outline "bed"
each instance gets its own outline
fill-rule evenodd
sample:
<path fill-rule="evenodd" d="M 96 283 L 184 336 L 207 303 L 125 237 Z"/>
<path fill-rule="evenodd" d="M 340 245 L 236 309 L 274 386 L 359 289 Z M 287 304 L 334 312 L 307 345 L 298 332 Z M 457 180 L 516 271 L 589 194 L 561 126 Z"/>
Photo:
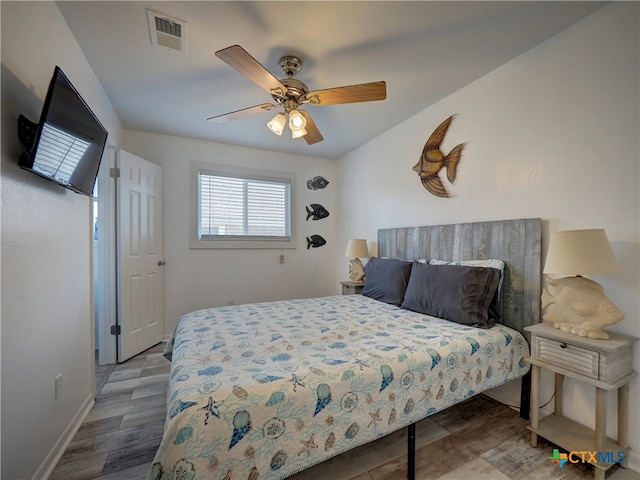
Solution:
<path fill-rule="evenodd" d="M 408 478 L 413 478 L 411 437 L 415 435 L 415 422 L 488 389 L 528 375 L 528 344 L 523 327 L 539 322 L 540 274 L 540 218 L 382 230 L 378 231 L 378 257 L 369 260 L 364 295 L 333 296 L 212 308 L 189 313 L 181 318 L 164 352 L 172 360 L 164 434 L 147 479 L 283 479 L 329 458 L 403 428 L 409 427 Z M 480 299 L 470 307 L 459 308 L 453 286 L 462 277 L 465 297 Z M 455 321 L 423 313 L 440 308 Z M 527 381 L 523 381 L 523 399 L 528 399 Z M 424 301 L 426 289 L 436 305 Z M 524 414 L 528 415 L 528 403 L 524 403 Z M 495 260 L 505 263 L 496 268 Z"/>

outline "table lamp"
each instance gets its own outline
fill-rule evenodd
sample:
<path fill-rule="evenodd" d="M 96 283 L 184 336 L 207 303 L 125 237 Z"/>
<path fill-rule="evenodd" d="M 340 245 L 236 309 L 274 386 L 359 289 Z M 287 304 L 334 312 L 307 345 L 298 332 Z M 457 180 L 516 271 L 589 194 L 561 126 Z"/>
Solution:
<path fill-rule="evenodd" d="M 351 282 L 358 284 L 364 283 L 364 268 L 360 258 L 368 258 L 369 254 L 366 239 L 349 239 L 345 255 L 345 257 L 350 258 L 349 267 L 349 278 Z"/>
<path fill-rule="evenodd" d="M 558 231 L 551 236 L 543 273 L 548 274 L 573 275 L 561 278 L 547 278 L 547 284 L 551 288 L 543 290 L 542 297 L 543 319 L 553 323 L 555 327 L 563 331 L 589 338 L 608 339 L 608 335 L 602 328 L 616 323 L 623 319 L 625 315 L 606 296 L 602 287 L 596 282 L 581 276 L 587 274 L 605 274 L 618 272 L 620 268 L 603 229 Z"/>

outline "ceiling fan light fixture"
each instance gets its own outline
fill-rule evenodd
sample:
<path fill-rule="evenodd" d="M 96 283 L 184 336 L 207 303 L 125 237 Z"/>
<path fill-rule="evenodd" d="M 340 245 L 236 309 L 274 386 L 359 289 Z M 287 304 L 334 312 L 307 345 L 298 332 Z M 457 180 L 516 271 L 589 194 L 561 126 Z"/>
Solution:
<path fill-rule="evenodd" d="M 238 44 L 214 52 L 216 56 L 261 88 L 271 94 L 275 104 L 265 103 L 215 116 L 207 119 L 215 123 L 221 123 L 275 108 L 281 108 L 284 112 L 275 116 L 266 126 L 275 134 L 281 136 L 288 122 L 293 138 L 304 137 L 307 144 L 312 145 L 324 140 L 316 124 L 305 108 L 299 112 L 297 108 L 304 105 L 331 105 L 382 100 L 386 99 L 386 82 L 380 81 L 310 91 L 305 83 L 295 78 L 302 66 L 302 61 L 297 57 L 289 55 L 281 58 L 280 66 L 287 78 L 278 79 Z"/>
<path fill-rule="evenodd" d="M 306 129 L 304 128 L 299 128 L 301 129 L 292 130 L 292 138 L 294 139 L 298 138 L 303 137 L 308 133 Z"/>
<path fill-rule="evenodd" d="M 283 113 L 279 113 L 274 116 L 272 120 L 267 123 L 268 128 L 275 134 L 281 136 L 284 130 L 286 123 L 286 118 Z"/>
<path fill-rule="evenodd" d="M 298 110 L 294 109 L 289 112 L 289 126 L 292 131 L 304 130 L 306 123 L 306 119 Z"/>

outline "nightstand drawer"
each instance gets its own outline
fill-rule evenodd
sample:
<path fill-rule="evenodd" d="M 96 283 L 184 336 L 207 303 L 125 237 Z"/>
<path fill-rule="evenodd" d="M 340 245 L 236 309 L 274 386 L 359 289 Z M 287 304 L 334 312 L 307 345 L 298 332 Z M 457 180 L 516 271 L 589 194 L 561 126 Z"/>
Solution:
<path fill-rule="evenodd" d="M 345 282 L 340 282 L 342 286 L 342 295 L 358 294 L 362 293 L 364 287 L 364 283 L 359 283 L 359 284 L 348 281 L 343 281 Z"/>
<path fill-rule="evenodd" d="M 586 376 L 591 378 L 598 379 L 599 373 L 599 353 L 596 351 L 562 342 L 536 336 L 534 341 L 533 350 L 533 355 L 541 361 L 553 364 L 566 369 Z"/>

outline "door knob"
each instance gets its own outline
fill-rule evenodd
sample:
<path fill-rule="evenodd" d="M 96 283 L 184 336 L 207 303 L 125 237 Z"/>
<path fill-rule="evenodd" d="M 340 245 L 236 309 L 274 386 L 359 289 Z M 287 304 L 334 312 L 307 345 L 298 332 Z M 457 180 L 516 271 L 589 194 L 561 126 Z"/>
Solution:
<path fill-rule="evenodd" d="M 157 265 L 160 266 L 164 266 L 166 262 L 163 260 L 158 260 Z"/>

